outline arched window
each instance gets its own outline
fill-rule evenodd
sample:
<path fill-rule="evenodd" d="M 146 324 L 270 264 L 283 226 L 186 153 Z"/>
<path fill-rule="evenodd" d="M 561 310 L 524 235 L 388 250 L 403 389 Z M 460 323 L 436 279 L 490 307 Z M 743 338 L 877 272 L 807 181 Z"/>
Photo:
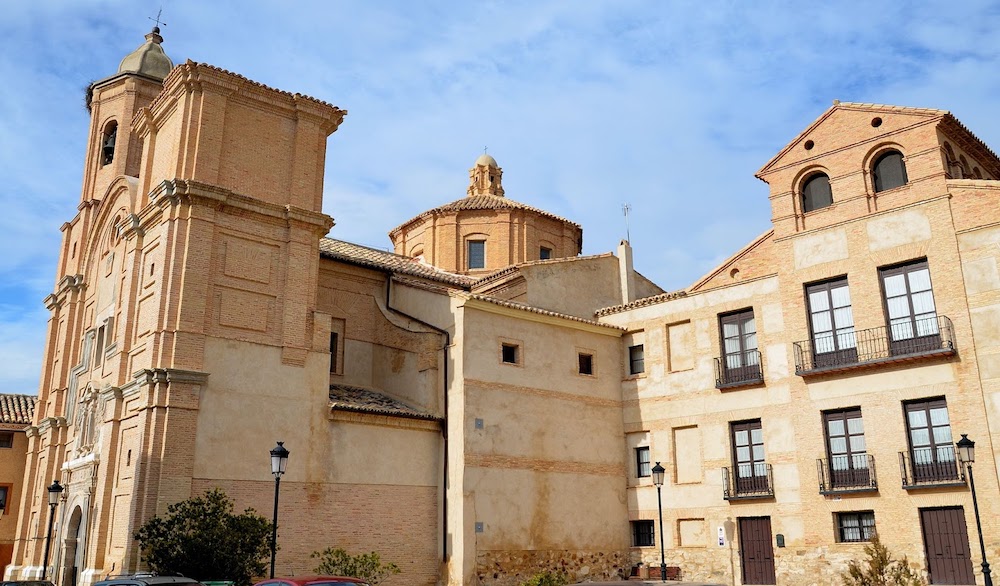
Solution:
<path fill-rule="evenodd" d="M 802 186 L 802 207 L 804 212 L 808 212 L 832 205 L 832 192 L 828 175 L 821 173 L 817 173 L 809 177 Z"/>
<path fill-rule="evenodd" d="M 101 156 L 102 166 L 109 164 L 113 161 L 114 157 L 117 131 L 117 122 L 112 120 L 107 125 L 102 135 L 101 150 Z"/>
<path fill-rule="evenodd" d="M 983 179 L 983 177 L 982 173 L 978 167 L 974 167 L 973 170 L 973 176 L 977 179 Z"/>
<path fill-rule="evenodd" d="M 881 155 L 875 162 L 872 171 L 875 192 L 879 192 L 890 189 L 896 188 L 906 184 L 908 180 L 902 154 L 898 151 L 892 150 Z"/>

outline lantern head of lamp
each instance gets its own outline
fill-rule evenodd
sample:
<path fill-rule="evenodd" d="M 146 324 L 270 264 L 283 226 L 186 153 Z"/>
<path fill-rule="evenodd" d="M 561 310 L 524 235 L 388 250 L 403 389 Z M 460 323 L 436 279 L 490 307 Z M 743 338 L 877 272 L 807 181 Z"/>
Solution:
<path fill-rule="evenodd" d="M 663 486 L 664 480 L 665 468 L 661 466 L 657 461 L 651 471 L 654 484 L 657 486 Z"/>
<path fill-rule="evenodd" d="M 975 446 L 975 442 L 969 439 L 966 434 L 962 434 L 960 439 L 956 444 L 959 460 L 967 464 L 970 464 L 974 462 Z"/>
<path fill-rule="evenodd" d="M 58 480 L 55 480 L 51 486 L 47 487 L 48 499 L 48 503 L 50 507 L 55 507 L 58 503 L 60 496 L 64 492 L 64 487 L 60 484 Z"/>
<path fill-rule="evenodd" d="M 288 457 L 290 452 L 283 446 L 283 442 L 278 441 L 276 447 L 270 450 L 271 462 L 271 470 L 275 478 L 279 478 L 285 473 Z"/>

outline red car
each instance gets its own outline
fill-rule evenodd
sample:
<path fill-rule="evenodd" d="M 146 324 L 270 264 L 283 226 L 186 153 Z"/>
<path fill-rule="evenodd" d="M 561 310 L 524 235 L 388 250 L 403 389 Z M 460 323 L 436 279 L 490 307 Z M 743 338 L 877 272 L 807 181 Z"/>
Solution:
<path fill-rule="evenodd" d="M 258 582 L 253 586 L 370 586 L 369 583 L 361 579 L 350 577 L 326 576 L 296 576 L 298 577 L 276 578 Z"/>

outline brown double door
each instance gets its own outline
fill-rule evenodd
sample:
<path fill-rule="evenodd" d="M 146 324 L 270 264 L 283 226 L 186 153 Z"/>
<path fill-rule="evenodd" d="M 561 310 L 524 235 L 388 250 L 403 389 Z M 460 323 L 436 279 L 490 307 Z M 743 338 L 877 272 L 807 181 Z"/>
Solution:
<path fill-rule="evenodd" d="M 751 585 L 772 585 L 776 584 L 770 517 L 744 517 L 738 519 L 742 576 L 742 584 Z"/>
<path fill-rule="evenodd" d="M 920 509 L 921 523 L 930 580 L 930 584 L 963 585 L 976 585 L 971 557 L 969 540 L 963 507 L 942 508 Z"/>

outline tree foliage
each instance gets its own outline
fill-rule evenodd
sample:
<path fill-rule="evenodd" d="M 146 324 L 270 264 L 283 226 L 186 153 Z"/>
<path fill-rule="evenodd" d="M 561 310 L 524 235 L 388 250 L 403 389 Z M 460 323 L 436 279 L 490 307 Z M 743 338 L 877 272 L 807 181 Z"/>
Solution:
<path fill-rule="evenodd" d="M 849 563 L 848 570 L 841 575 L 844 586 L 925 586 L 926 582 L 910 566 L 905 556 L 900 560 L 894 560 L 887 548 L 880 540 L 876 533 L 869 544 L 865 546 L 864 551 L 866 558 L 862 560 L 853 560 Z"/>
<path fill-rule="evenodd" d="M 363 579 L 376 586 L 389 576 L 401 572 L 398 566 L 392 562 L 382 563 L 380 556 L 376 551 L 365 554 L 351 555 L 341 548 L 328 548 L 322 551 L 314 551 L 310 556 L 321 561 L 314 571 L 318 574 L 325 575 L 347 576 Z"/>
<path fill-rule="evenodd" d="M 153 572 L 166 575 L 182 575 L 199 580 L 232 580 L 238 586 L 250 585 L 253 577 L 264 575 L 270 553 L 271 522 L 249 508 L 240 514 L 234 514 L 234 502 L 221 489 L 214 489 L 201 496 L 170 505 L 163 517 L 153 517 L 133 535 L 141 546 L 142 558 Z"/>
<path fill-rule="evenodd" d="M 568 582 L 564 574 L 546 571 L 538 574 L 523 582 L 520 586 L 565 586 Z"/>

